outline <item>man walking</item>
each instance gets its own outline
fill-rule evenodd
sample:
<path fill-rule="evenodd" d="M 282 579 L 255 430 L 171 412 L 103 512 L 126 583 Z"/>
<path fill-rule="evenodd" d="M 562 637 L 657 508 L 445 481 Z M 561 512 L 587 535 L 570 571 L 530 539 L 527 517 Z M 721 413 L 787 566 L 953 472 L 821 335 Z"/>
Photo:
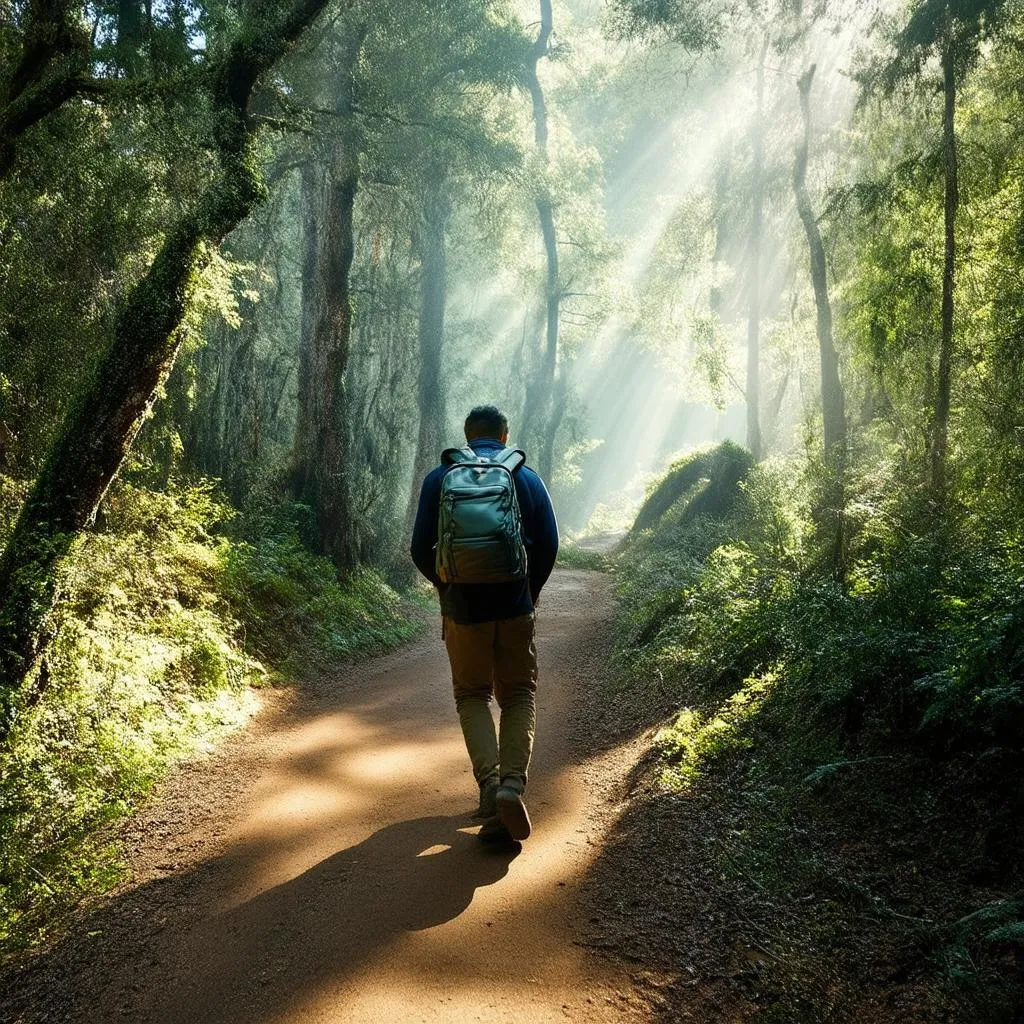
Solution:
<path fill-rule="evenodd" d="M 494 406 L 474 407 L 465 421 L 466 448 L 444 451 L 441 464 L 423 481 L 410 551 L 417 568 L 438 589 L 443 619 L 443 634 L 451 666 L 456 706 L 480 795 L 479 817 L 486 818 L 480 838 L 526 840 L 532 828 L 523 799 L 534 736 L 537 677 L 534 608 L 554 565 L 558 547 L 557 525 L 549 494 L 539 476 L 523 465 L 524 453 L 508 448 L 508 419 Z M 493 695 L 501 710 L 497 734 L 489 707 Z"/>

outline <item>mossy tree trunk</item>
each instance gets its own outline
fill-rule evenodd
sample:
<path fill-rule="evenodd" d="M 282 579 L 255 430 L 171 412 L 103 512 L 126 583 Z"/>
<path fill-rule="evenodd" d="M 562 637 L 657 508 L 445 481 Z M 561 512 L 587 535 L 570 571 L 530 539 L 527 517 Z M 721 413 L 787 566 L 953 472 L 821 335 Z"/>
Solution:
<path fill-rule="evenodd" d="M 321 200 L 323 168 L 316 159 L 311 159 L 301 167 L 300 198 L 302 237 L 302 280 L 298 377 L 298 397 L 293 447 L 296 476 L 294 487 L 297 494 L 300 488 L 298 474 L 301 470 L 301 453 L 308 451 L 310 444 L 310 417 L 313 405 L 312 340 L 316 316 L 316 291 L 315 286 L 319 257 L 319 224 L 321 213 Z"/>
<path fill-rule="evenodd" d="M 66 420 L 22 510 L 0 562 L 0 744 L 5 743 L 19 711 L 38 697 L 42 683 L 39 673 L 28 684 L 49 637 L 61 563 L 83 531 L 93 522 L 100 502 L 117 473 L 174 362 L 183 337 L 182 323 L 196 284 L 216 245 L 264 198 L 265 190 L 247 104 L 259 77 L 274 65 L 327 5 L 328 0 L 300 0 L 285 10 L 261 11 L 259 22 L 245 25 L 220 61 L 210 69 L 210 96 L 215 120 L 214 141 L 220 164 L 219 173 L 188 214 L 171 230 L 146 274 L 129 295 L 117 317 L 111 344 L 92 382 Z"/>
<path fill-rule="evenodd" d="M 300 396 L 306 402 L 299 414 L 305 439 L 294 448 L 296 497 L 312 510 L 314 521 L 313 548 L 329 556 L 342 571 L 354 565 L 357 558 L 347 471 L 349 426 L 346 378 L 352 335 L 353 314 L 349 278 L 354 255 L 354 207 L 359 184 L 358 154 L 339 142 L 321 179 L 319 189 L 318 254 L 312 280 L 303 281 L 303 303 L 313 307 L 302 319 L 310 324 L 310 332 L 301 342 L 308 350 L 302 357 L 308 377 Z"/>
<path fill-rule="evenodd" d="M 79 95 L 101 95 L 105 85 L 88 74 L 92 40 L 81 18 L 81 4 L 62 0 L 29 0 L 22 17 L 24 29 L 20 56 L 8 76 L 0 77 L 0 181 L 13 169 L 18 139 L 29 129 L 57 110 L 70 99 Z"/>
<path fill-rule="evenodd" d="M 307 169 L 304 181 L 304 216 L 307 233 L 304 252 L 303 304 L 298 422 L 293 453 L 293 481 L 295 497 L 313 511 L 313 547 L 331 558 L 342 572 L 356 565 L 359 555 L 348 467 L 350 423 L 346 376 L 353 333 L 353 313 L 350 276 L 355 253 L 354 219 L 356 199 L 360 183 L 360 151 L 355 121 L 355 69 L 365 34 L 357 31 L 351 38 L 345 58 L 337 110 L 342 128 L 327 156 L 322 172 Z"/>

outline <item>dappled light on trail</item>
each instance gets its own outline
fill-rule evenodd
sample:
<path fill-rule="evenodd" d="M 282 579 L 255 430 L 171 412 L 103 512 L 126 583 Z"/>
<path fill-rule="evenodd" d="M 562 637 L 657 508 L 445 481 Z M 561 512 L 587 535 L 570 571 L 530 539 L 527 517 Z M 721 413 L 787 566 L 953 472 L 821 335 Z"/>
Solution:
<path fill-rule="evenodd" d="M 344 1024 L 352 1021 L 633 1022 L 931 1024 L 1024 1020 L 1024 448 L 1024 0 L 266 0 L 262 3 L 0 2 L 0 1024 Z M 504 708 L 497 753 L 481 676 L 490 670 Z"/>
<path fill-rule="evenodd" d="M 124 890 L 125 918 L 119 923 L 117 899 L 105 935 L 134 923 L 138 905 L 173 906 L 172 921 L 146 933 L 130 964 L 111 978 L 77 977 L 68 992 L 86 1019 L 231 1024 L 406 1021 L 564 1021 L 647 1020 L 645 1009 L 619 996 L 630 984 L 618 967 L 596 961 L 575 939 L 573 909 L 578 887 L 593 861 L 606 814 L 598 804 L 630 765 L 633 750 L 587 750 L 578 713 L 590 686 L 600 685 L 611 607 L 610 579 L 596 574 L 558 570 L 545 591 L 538 623 L 541 668 L 536 749 L 527 796 L 536 831 L 524 845 L 490 845 L 477 839 L 476 792 L 454 710 L 448 662 L 436 631 L 403 650 L 310 683 L 289 710 L 275 711 L 236 744 L 250 781 L 229 797 L 226 831 L 215 840 L 201 821 L 187 841 L 206 851 L 194 862 L 147 876 L 140 864 L 138 885 Z"/>

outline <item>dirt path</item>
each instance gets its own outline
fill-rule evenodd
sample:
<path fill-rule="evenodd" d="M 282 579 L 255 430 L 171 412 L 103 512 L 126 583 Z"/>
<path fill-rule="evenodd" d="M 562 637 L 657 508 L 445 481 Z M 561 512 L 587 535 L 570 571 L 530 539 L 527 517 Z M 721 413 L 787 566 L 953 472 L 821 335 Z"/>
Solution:
<path fill-rule="evenodd" d="M 197 1022 L 452 1022 L 642 1021 L 649 1013 L 626 977 L 576 943 L 576 888 L 595 855 L 634 752 L 626 748 L 598 755 L 584 704 L 608 652 L 611 605 L 609 580 L 596 574 L 562 570 L 555 573 L 538 614 L 541 677 L 536 754 L 528 794 L 536 832 L 519 854 L 491 852 L 472 835 L 473 782 L 453 710 L 444 651 L 436 631 L 400 652 L 374 660 L 271 707 L 213 758 L 195 762 L 177 775 L 135 824 L 134 881 L 0 991 L 0 1019 L 12 1022 L 70 1021 Z"/>

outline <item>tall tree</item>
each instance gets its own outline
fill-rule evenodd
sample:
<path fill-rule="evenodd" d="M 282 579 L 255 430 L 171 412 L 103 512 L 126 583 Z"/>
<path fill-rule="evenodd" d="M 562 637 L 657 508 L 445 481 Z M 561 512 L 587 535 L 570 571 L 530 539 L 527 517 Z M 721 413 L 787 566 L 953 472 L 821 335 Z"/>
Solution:
<path fill-rule="evenodd" d="M 262 9 L 243 23 L 231 43 L 210 62 L 207 93 L 213 115 L 211 148 L 219 166 L 208 186 L 169 233 L 151 265 L 127 299 L 114 324 L 112 341 L 92 381 L 67 419 L 23 507 L 0 561 L 0 744 L 6 741 L 20 708 L 34 699 L 44 681 L 36 673 L 33 687 L 26 686 L 48 641 L 47 629 L 57 594 L 60 565 L 82 531 L 93 522 L 100 502 L 122 464 L 171 369 L 184 337 L 182 324 L 197 283 L 215 247 L 264 197 L 255 124 L 249 114 L 249 103 L 259 79 L 278 62 L 327 5 L 327 0 L 299 0 Z"/>
<path fill-rule="evenodd" d="M 446 233 L 453 210 L 446 183 L 441 176 L 429 186 L 424 202 L 422 220 L 415 239 L 421 267 L 421 302 L 418 333 L 419 369 L 417 393 L 420 418 L 409 505 L 406 518 L 406 531 L 410 536 L 418 501 L 418 485 L 428 470 L 436 463 L 439 452 L 443 446 L 447 425 L 445 393 L 442 369 L 448 272 L 447 267 Z"/>
<path fill-rule="evenodd" d="M 751 138 L 752 158 L 751 199 L 751 222 L 748 252 L 748 305 L 747 360 L 745 393 L 747 414 L 747 446 L 756 460 L 762 456 L 762 442 L 760 418 L 760 358 L 761 284 L 762 267 L 761 261 L 765 187 L 764 176 L 764 137 L 765 75 L 767 54 L 770 43 L 770 34 L 765 32 L 759 55 L 756 72 L 756 106 Z"/>
<path fill-rule="evenodd" d="M 541 184 L 535 200 L 545 252 L 545 291 L 544 296 L 545 326 L 544 341 L 538 366 L 528 386 L 522 427 L 525 443 L 539 447 L 538 468 L 543 478 L 550 479 L 554 438 L 550 437 L 552 405 L 558 361 L 558 339 L 560 306 L 559 257 L 553 204 L 549 184 L 545 179 Z M 525 70 L 527 87 L 532 101 L 536 149 L 545 172 L 549 169 L 548 141 L 548 115 L 545 96 L 538 76 L 538 66 L 541 59 L 548 55 L 553 28 L 552 0 L 540 0 L 541 19 L 536 40 L 529 54 Z"/>
<path fill-rule="evenodd" d="M 918 78 L 929 60 L 937 56 L 941 67 L 942 115 L 942 148 L 944 172 L 944 249 L 941 318 L 941 334 L 930 445 L 930 472 L 932 489 L 937 495 L 945 491 L 947 476 L 947 456 L 955 343 L 957 244 L 957 217 L 960 205 L 959 164 L 956 118 L 959 86 L 965 75 L 976 62 L 980 43 L 992 33 L 1005 13 L 1006 0 L 915 0 L 906 25 L 896 37 L 894 56 L 881 71 L 881 83 L 890 92 L 905 80 Z"/>
<path fill-rule="evenodd" d="M 797 146 L 794 167 L 794 187 L 797 209 L 806 235 L 809 251 L 811 276 L 817 315 L 816 321 L 819 350 L 823 419 L 823 436 L 826 461 L 836 470 L 843 463 L 846 436 L 844 396 L 839 374 L 839 362 L 833 335 L 833 317 L 829 291 L 825 248 L 806 183 L 811 133 L 811 117 L 810 96 L 816 69 L 813 64 L 799 80 L 798 85 L 803 123 L 803 133 Z"/>
<path fill-rule="evenodd" d="M 297 498 L 312 509 L 315 521 L 314 547 L 331 556 L 340 569 L 351 568 L 357 560 L 348 472 L 349 429 L 346 376 L 352 337 L 353 314 L 350 277 L 355 251 L 354 228 L 355 204 L 360 182 L 360 141 L 355 119 L 356 89 L 355 71 L 367 29 L 357 26 L 347 29 L 337 88 L 336 112 L 340 129 L 329 145 L 322 172 L 307 171 L 304 181 L 304 201 L 307 211 L 306 228 L 316 236 L 307 240 L 307 259 L 303 287 L 303 335 L 300 351 L 299 408 L 294 453 L 294 487 Z"/>

